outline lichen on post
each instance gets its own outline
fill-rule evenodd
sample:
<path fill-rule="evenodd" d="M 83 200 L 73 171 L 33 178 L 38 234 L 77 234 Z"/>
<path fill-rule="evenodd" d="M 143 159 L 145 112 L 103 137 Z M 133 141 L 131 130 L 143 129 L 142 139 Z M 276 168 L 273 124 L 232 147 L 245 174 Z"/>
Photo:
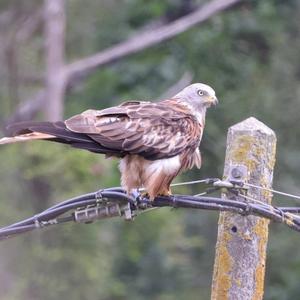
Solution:
<path fill-rule="evenodd" d="M 211 299 L 216 300 L 236 299 L 251 300 L 258 300 L 263 298 L 267 241 L 268 237 L 268 220 L 254 216 L 243 216 L 228 212 L 221 212 L 219 219 L 218 230 Z M 228 179 L 234 177 L 240 177 L 246 182 L 256 185 L 268 188 L 272 187 L 273 170 L 275 162 L 276 140 L 276 135 L 272 130 L 255 118 L 251 117 L 242 122 L 231 127 L 228 132 L 226 154 L 224 172 L 224 179 Z M 270 203 L 273 195 L 269 192 L 250 187 L 247 192 L 247 196 L 263 202 Z M 243 198 L 231 193 L 226 193 L 221 197 L 243 201 Z M 243 173 L 236 172 L 236 167 L 247 171 Z"/>

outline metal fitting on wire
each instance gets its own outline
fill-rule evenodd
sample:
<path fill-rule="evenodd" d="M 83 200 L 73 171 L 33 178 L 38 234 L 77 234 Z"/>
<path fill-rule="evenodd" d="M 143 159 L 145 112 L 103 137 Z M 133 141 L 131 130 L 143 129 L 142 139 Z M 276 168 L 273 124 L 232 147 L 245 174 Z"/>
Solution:
<path fill-rule="evenodd" d="M 126 220 L 131 220 L 132 218 L 132 212 L 129 204 L 120 205 L 119 203 L 114 203 L 116 204 L 111 204 L 104 206 L 94 206 L 76 210 L 74 213 L 74 218 L 75 222 L 80 223 L 90 223 L 98 219 L 103 219 L 107 218 L 120 216 L 124 216 Z"/>

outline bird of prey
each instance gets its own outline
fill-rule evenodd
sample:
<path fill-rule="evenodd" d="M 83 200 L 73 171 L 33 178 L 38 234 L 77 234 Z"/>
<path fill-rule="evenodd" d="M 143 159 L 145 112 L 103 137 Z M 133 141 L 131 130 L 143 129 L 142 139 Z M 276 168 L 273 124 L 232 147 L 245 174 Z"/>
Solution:
<path fill-rule="evenodd" d="M 19 142 L 33 140 L 45 140 L 67 144 L 73 147 L 88 150 L 92 152 L 104 154 L 108 157 L 116 157 L 120 158 L 121 185 L 129 195 L 133 189 L 144 188 L 152 201 L 158 195 L 170 195 L 170 185 L 172 181 L 180 172 L 192 168 L 195 164 L 199 169 L 201 165 L 201 158 L 199 147 L 205 123 L 206 109 L 212 105 L 217 104 L 217 98 L 214 91 L 210 86 L 200 83 L 196 83 L 188 86 L 171 98 L 157 102 L 135 101 L 129 101 L 116 106 L 100 110 L 88 110 L 72 117 L 63 122 L 25 122 L 13 124 L 8 127 L 11 136 L 0 139 L 0 144 Z"/>

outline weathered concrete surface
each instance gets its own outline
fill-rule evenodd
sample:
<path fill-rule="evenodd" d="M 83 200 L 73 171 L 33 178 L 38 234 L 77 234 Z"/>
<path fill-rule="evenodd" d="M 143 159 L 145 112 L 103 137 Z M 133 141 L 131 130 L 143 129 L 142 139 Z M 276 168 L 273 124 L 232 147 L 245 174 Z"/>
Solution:
<path fill-rule="evenodd" d="M 216 253 L 212 286 L 212 292 L 211 299 L 224 300 L 228 299 L 239 300 L 237 299 L 245 300 L 249 299 L 258 300 L 263 298 L 266 251 L 268 235 L 268 220 L 262 218 L 251 216 L 243 216 L 228 212 L 224 212 L 220 214 L 218 232 L 218 238 L 216 246 Z M 252 117 L 231 127 L 228 132 L 225 164 L 224 171 L 224 179 L 229 178 L 233 166 L 240 165 L 247 167 L 247 171 L 244 177 L 246 182 L 265 187 L 272 187 L 273 170 L 275 162 L 276 140 L 275 134 L 269 127 Z M 261 201 L 270 203 L 272 197 L 271 193 L 253 188 L 250 188 L 247 195 Z M 233 199 L 238 199 L 232 194 L 224 194 L 223 197 Z"/>

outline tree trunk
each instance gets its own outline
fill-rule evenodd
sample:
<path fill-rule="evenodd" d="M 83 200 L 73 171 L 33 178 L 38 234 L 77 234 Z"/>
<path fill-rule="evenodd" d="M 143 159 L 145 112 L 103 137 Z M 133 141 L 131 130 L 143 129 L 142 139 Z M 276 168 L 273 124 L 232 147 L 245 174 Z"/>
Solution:
<path fill-rule="evenodd" d="M 44 0 L 45 34 L 45 45 L 46 67 L 46 102 L 44 109 L 45 119 L 51 121 L 56 121 L 62 119 L 64 107 L 65 81 L 64 67 L 65 45 L 65 13 L 64 0 Z"/>

